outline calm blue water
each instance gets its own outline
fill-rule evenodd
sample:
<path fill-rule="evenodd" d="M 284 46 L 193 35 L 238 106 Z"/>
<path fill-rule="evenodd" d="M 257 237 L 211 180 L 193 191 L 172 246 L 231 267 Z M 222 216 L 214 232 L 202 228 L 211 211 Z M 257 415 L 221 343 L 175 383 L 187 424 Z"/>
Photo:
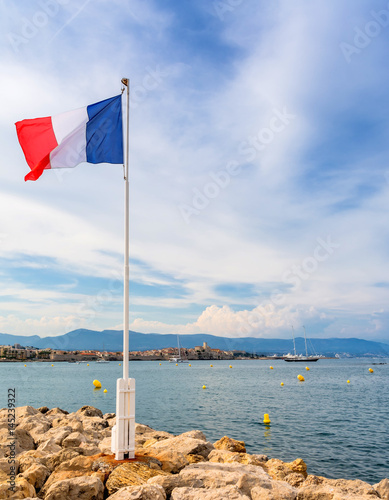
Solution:
<path fill-rule="evenodd" d="M 208 361 L 193 361 L 191 368 L 186 364 L 177 365 L 166 362 L 130 362 L 130 376 L 136 378 L 136 420 L 159 430 L 164 430 L 177 434 L 193 429 L 203 430 L 210 441 L 214 441 L 225 435 L 245 441 L 248 452 L 264 454 L 287 462 L 300 457 L 306 461 L 309 473 L 335 478 L 361 479 L 373 484 L 389 476 L 389 364 L 373 366 L 374 362 L 389 362 L 389 360 L 343 359 L 337 360 L 322 360 L 310 364 L 308 372 L 302 363 L 287 363 L 281 360 L 267 361 L 212 361 L 213 369 Z M 89 367 L 84 363 L 79 364 L 59 363 L 28 363 L 26 368 L 22 363 L 0 363 L 0 408 L 7 405 L 7 387 L 15 387 L 17 392 L 17 406 L 27 405 L 57 407 L 73 411 L 88 403 L 106 412 L 114 412 L 116 379 L 122 377 L 122 367 L 116 362 L 101 364 L 91 362 Z M 94 390 L 92 382 L 97 377 L 108 392 Z M 270 413 L 271 425 L 265 427 L 262 423 L 264 413 Z M 300 373 L 306 378 L 303 384 L 296 379 Z M 375 370 L 372 375 L 368 370 L 369 366 Z"/>

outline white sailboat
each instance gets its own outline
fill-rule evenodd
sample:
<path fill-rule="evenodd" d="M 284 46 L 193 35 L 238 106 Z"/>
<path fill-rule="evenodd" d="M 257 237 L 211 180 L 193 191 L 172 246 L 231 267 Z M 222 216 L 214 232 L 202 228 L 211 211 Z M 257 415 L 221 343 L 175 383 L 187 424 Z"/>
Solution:
<path fill-rule="evenodd" d="M 288 353 L 284 358 L 285 361 L 290 362 L 315 362 L 319 360 L 321 358 L 318 356 L 308 355 L 307 342 L 305 326 L 303 326 L 304 330 L 305 348 L 306 353 L 305 356 L 302 354 L 297 354 L 296 349 L 295 342 L 294 329 L 292 325 L 292 328 L 294 352 L 293 354 Z"/>
<path fill-rule="evenodd" d="M 169 362 L 180 363 L 186 363 L 190 362 L 186 359 L 183 359 L 181 356 L 181 350 L 179 341 L 179 337 L 177 334 L 178 352 L 178 357 L 171 357 L 169 360 Z"/>

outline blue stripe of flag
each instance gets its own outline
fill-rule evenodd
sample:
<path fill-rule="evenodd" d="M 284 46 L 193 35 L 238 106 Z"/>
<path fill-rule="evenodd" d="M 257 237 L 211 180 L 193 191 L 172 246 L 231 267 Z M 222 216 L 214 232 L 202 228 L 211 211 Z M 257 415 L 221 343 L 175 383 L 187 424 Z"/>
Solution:
<path fill-rule="evenodd" d="M 121 95 L 116 96 L 91 105 L 87 106 L 87 112 L 89 119 L 86 125 L 86 161 L 93 164 L 104 163 L 123 164 L 123 137 L 122 114 L 122 102 Z"/>

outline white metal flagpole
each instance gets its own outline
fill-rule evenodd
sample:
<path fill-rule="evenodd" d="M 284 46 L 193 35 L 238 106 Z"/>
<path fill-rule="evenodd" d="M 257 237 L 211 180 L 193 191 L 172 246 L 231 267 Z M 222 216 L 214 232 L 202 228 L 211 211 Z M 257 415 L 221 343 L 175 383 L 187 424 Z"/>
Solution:
<path fill-rule="evenodd" d="M 123 323 L 123 378 L 117 380 L 116 411 L 116 425 L 112 428 L 111 450 L 115 455 L 115 460 L 121 460 L 135 457 L 135 379 L 129 378 L 129 101 L 130 97 L 129 90 L 130 80 L 124 77 L 121 81 L 127 90 L 126 95 L 127 100 L 126 105 L 126 148 L 124 168 L 125 194 L 125 221 L 124 262 L 124 300 Z"/>

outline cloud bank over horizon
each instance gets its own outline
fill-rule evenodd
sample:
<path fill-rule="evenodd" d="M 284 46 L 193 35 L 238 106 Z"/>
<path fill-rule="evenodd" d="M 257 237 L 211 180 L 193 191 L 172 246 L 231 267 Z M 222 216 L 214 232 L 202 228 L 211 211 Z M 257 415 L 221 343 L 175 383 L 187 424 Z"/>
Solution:
<path fill-rule="evenodd" d="M 389 223 L 389 114 L 387 49 L 389 41 L 389 3 L 381 0 L 369 6 L 361 0 L 347 0 L 339 4 L 322 0 L 222 2 L 157 0 L 122 2 L 59 0 L 21 1 L 17 3 L 1 1 L 2 61 L 0 87 L 3 98 L 0 124 L 3 141 L 0 194 L 0 333 L 53 336 L 81 327 L 99 330 L 122 327 L 123 173 L 120 165 L 87 165 L 47 172 L 36 182 L 23 182 L 28 169 L 16 137 L 14 122 L 26 118 L 49 116 L 93 103 L 119 93 L 122 76 L 131 79 L 130 146 L 130 329 L 146 333 L 207 333 L 221 336 L 290 337 L 292 324 L 297 332 L 305 325 L 310 337 L 356 337 L 389 342 Z"/>

